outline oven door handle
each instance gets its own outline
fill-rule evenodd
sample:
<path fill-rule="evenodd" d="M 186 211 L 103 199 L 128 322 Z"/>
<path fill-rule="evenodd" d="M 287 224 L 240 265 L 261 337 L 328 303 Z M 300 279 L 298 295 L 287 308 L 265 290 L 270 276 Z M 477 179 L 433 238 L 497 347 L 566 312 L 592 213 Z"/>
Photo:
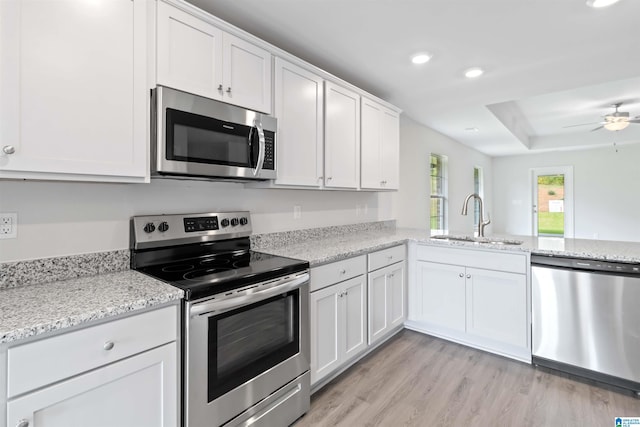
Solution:
<path fill-rule="evenodd" d="M 303 273 L 292 279 L 286 278 L 277 281 L 271 284 L 268 288 L 235 297 L 228 298 L 221 300 L 212 300 L 208 302 L 198 303 L 192 306 L 189 311 L 190 317 L 194 317 L 206 314 L 218 314 L 270 298 L 279 294 L 293 290 L 308 282 L 310 277 L 309 273 Z"/>

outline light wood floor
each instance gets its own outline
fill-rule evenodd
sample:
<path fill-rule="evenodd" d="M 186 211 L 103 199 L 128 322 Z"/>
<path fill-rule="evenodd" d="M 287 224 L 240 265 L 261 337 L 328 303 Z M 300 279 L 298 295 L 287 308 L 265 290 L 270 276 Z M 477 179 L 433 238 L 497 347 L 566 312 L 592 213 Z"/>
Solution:
<path fill-rule="evenodd" d="M 407 330 L 404 330 L 375 352 L 359 362 L 312 396 L 310 411 L 296 423 L 294 427 L 315 426 L 492 426 L 585 426 L 615 426 L 614 418 L 619 416 L 640 417 L 640 400 L 631 396 L 552 374 L 532 366 Z"/>

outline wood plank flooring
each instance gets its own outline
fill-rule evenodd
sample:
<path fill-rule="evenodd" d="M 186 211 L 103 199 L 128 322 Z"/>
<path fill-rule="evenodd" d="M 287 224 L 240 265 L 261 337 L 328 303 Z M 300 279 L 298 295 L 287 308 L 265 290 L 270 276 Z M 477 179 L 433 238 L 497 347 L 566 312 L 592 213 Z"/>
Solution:
<path fill-rule="evenodd" d="M 580 381 L 576 381 L 529 365 L 411 331 L 404 330 L 375 352 L 359 362 L 312 396 L 310 411 L 293 425 L 297 427 L 314 426 L 499 426 L 615 426 L 614 418 L 619 416 L 640 417 L 640 399 Z"/>

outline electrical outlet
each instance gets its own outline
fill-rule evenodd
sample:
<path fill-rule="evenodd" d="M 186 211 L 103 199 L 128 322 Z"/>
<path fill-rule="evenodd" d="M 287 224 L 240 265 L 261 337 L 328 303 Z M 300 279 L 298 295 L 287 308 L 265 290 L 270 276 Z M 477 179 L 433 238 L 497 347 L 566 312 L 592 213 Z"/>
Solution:
<path fill-rule="evenodd" d="M 8 239 L 17 237 L 17 213 L 0 213 L 0 239 Z"/>

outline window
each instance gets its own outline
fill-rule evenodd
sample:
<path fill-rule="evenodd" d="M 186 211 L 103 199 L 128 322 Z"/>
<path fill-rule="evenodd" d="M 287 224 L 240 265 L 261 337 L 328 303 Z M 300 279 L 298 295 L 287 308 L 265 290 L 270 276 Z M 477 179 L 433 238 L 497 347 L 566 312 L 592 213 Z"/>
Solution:
<path fill-rule="evenodd" d="M 430 156 L 430 181 L 431 185 L 430 204 L 430 228 L 432 232 L 444 232 L 447 227 L 447 157 L 442 155 L 432 154 Z"/>
<path fill-rule="evenodd" d="M 483 187 L 484 185 L 483 178 L 483 168 L 476 166 L 474 169 L 474 193 L 478 194 L 484 201 Z M 477 230 L 479 225 L 480 211 L 480 203 L 476 198 L 474 201 L 474 225 Z"/>

